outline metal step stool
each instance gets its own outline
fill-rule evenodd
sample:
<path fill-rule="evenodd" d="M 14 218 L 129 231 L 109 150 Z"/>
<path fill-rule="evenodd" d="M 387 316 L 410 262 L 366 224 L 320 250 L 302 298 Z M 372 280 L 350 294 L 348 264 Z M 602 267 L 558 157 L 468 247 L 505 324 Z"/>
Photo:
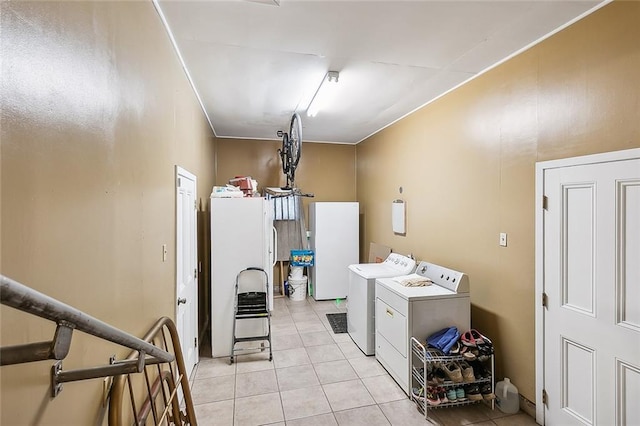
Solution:
<path fill-rule="evenodd" d="M 258 349 L 263 352 L 266 348 L 264 342 L 268 341 L 269 357 L 269 361 L 272 361 L 272 350 L 271 337 L 269 299 L 269 285 L 267 272 L 260 268 L 254 267 L 250 267 L 238 273 L 236 277 L 235 290 L 235 296 L 234 317 L 232 339 L 232 348 L 230 358 L 230 363 L 233 363 L 236 352 L 250 351 L 253 352 Z M 255 319 L 260 318 L 266 319 L 267 327 L 267 334 L 258 336 L 240 337 L 236 337 L 237 323 L 239 320 L 250 319 Z M 264 291 L 239 292 L 241 274 L 249 271 L 256 271 L 264 273 L 263 287 Z M 240 342 L 247 342 L 250 341 L 261 341 L 260 347 L 236 348 L 236 344 Z"/>

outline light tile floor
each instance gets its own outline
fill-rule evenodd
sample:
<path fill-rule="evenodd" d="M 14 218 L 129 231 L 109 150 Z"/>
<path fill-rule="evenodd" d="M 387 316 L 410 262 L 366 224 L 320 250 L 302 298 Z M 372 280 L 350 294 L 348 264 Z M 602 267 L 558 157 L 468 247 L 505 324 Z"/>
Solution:
<path fill-rule="evenodd" d="M 522 412 L 509 416 L 480 404 L 462 407 L 431 410 L 427 421 L 374 357 L 366 357 L 346 334 L 334 334 L 325 313 L 346 312 L 345 305 L 337 306 L 334 301 L 319 301 L 309 298 L 305 301 L 293 302 L 286 298 L 277 298 L 274 303 L 272 326 L 273 362 L 268 362 L 268 352 L 237 356 L 235 364 L 229 364 L 229 358 L 201 357 L 192 382 L 192 390 L 198 424 L 202 426 L 217 425 L 239 426 L 252 425 L 322 426 L 327 425 L 392 425 L 405 426 L 430 424 L 435 425 L 523 426 L 536 424 L 533 418 Z"/>

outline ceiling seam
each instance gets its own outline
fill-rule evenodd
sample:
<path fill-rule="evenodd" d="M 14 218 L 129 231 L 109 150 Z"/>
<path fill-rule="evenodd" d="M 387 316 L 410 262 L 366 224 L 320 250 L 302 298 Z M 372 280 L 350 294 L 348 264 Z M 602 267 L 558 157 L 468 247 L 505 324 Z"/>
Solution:
<path fill-rule="evenodd" d="M 173 34 L 157 0 L 151 0 L 160 18 L 162 23 L 165 28 L 183 69 L 202 110 L 213 133 L 216 138 L 218 137 L 214 127 L 198 91 L 191 76 L 174 37 Z"/>
<path fill-rule="evenodd" d="M 434 102 L 477 78 L 489 71 L 501 65 L 511 59 L 528 50 L 559 32 L 570 26 L 615 0 L 605 0 L 559 27 L 548 33 L 524 47 L 516 51 L 510 55 L 481 71 L 464 81 L 402 116 L 356 142 L 355 145 L 360 143 L 407 117 L 426 106 Z"/>

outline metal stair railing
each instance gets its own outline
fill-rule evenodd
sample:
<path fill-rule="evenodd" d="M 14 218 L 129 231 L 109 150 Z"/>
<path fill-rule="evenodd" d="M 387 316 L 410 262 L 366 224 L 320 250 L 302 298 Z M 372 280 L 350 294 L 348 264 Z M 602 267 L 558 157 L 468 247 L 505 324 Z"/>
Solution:
<path fill-rule="evenodd" d="M 122 399 L 122 383 L 128 381 L 135 424 L 146 424 L 147 416 L 152 413 L 156 424 L 180 424 L 197 425 L 192 399 L 177 330 L 172 320 L 166 317 L 161 317 L 143 339 L 134 336 L 101 321 L 79 310 L 0 274 L 0 303 L 57 323 L 54 337 L 49 341 L 10 346 L 0 348 L 0 366 L 48 360 L 59 360 L 53 366 L 51 372 L 51 385 L 53 398 L 61 392 L 63 383 L 68 382 L 106 377 L 115 377 L 111 390 L 109 425 L 126 424 L 121 418 L 123 413 L 120 403 Z M 61 362 L 69 353 L 73 330 L 77 330 L 134 350 L 127 359 L 118 361 L 111 357 L 109 365 L 67 371 L 63 371 Z M 148 393 L 140 411 L 136 411 L 135 397 L 129 374 L 144 373 Z M 165 409 L 161 415 L 157 412 L 158 404 L 157 397 L 162 392 Z M 180 411 L 178 397 L 180 391 L 184 399 L 186 414 Z M 157 371 L 153 385 L 148 369 Z M 170 332 L 171 346 L 167 341 L 164 329 Z M 162 346 L 155 344 L 160 337 Z M 119 400 L 114 403 L 114 396 Z"/>
<path fill-rule="evenodd" d="M 136 377 L 129 374 L 116 376 L 112 385 L 109 406 L 109 425 L 113 426 L 126 424 L 147 425 L 149 416 L 153 416 L 154 425 L 197 425 L 197 422 L 181 347 L 176 326 L 172 320 L 166 317 L 161 317 L 143 339 L 173 351 L 175 358 L 175 362 L 148 366 L 144 370 L 144 382 L 136 385 L 135 381 Z M 146 389 L 146 396 L 138 408 L 135 392 L 136 387 Z M 184 411 L 181 411 L 178 399 L 180 391 L 184 398 Z M 134 361 L 137 355 L 133 350 L 124 362 Z M 132 407 L 129 413 L 125 411 L 126 397 Z M 167 341 L 167 331 L 171 341 Z"/>

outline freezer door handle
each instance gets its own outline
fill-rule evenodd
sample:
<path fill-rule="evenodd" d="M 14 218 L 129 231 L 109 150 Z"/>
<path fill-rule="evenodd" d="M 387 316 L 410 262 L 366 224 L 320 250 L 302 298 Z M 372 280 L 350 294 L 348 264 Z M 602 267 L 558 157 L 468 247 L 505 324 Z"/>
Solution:
<path fill-rule="evenodd" d="M 275 227 L 276 226 L 272 226 L 272 238 L 273 238 L 271 246 L 273 249 L 271 255 L 272 253 L 272 266 L 275 266 L 277 259 L 277 242 L 278 240 L 277 235 L 277 231 Z"/>

